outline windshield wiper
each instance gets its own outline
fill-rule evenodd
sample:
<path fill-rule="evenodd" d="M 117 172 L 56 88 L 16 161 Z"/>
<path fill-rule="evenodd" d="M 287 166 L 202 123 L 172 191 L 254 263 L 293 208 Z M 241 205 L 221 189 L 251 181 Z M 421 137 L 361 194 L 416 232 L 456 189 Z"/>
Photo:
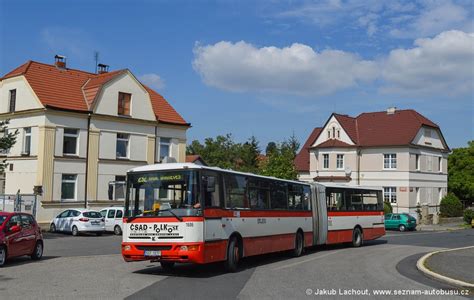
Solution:
<path fill-rule="evenodd" d="M 165 211 L 169 212 L 177 219 L 181 222 L 183 221 L 182 217 L 179 216 L 174 213 L 171 208 L 169 208 L 167 209 L 160 210 L 157 212 L 165 212 Z"/>

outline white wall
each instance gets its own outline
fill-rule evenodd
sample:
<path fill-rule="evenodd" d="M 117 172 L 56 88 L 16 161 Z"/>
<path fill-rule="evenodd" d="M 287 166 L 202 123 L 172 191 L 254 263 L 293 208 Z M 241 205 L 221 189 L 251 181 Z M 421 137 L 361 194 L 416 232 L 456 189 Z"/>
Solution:
<path fill-rule="evenodd" d="M 412 143 L 426 147 L 430 147 L 438 149 L 445 149 L 439 131 L 430 127 L 422 126 L 413 140 Z M 427 129 L 431 132 L 431 137 L 424 136 Z"/>
<path fill-rule="evenodd" d="M 315 146 L 324 142 L 328 140 L 328 135 L 326 131 L 331 130 L 331 138 L 329 139 L 332 139 L 332 128 L 335 127 L 336 129 L 336 139 L 351 145 L 355 145 L 354 144 L 348 135 L 340 124 L 334 116 L 332 116 L 325 126 L 321 132 L 319 136 L 313 144 L 312 146 Z M 337 138 L 337 132 L 338 128 L 340 131 L 340 138 Z"/>
<path fill-rule="evenodd" d="M 138 119 L 151 120 L 155 122 L 156 118 L 154 114 L 149 96 L 145 89 L 144 89 L 128 72 L 119 76 L 103 86 L 102 90 L 98 96 L 98 100 L 94 112 L 100 114 L 118 116 L 118 96 L 119 92 L 129 93 L 132 95 L 131 100 L 131 117 Z"/>
<path fill-rule="evenodd" d="M 43 108 L 43 106 L 38 99 L 27 82 L 24 76 L 19 76 L 12 78 L 6 79 L 0 82 L 0 113 L 5 113 L 9 111 L 10 90 L 16 89 L 16 100 L 15 111 L 29 110 L 32 109 Z"/>

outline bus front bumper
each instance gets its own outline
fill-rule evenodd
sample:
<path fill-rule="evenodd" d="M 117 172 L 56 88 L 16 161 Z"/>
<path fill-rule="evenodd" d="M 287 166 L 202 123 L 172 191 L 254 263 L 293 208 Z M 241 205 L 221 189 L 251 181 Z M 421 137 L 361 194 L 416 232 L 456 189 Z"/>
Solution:
<path fill-rule="evenodd" d="M 150 244 L 122 243 L 122 256 L 126 262 L 139 261 L 162 261 L 184 263 L 195 263 L 200 264 L 205 263 L 204 256 L 204 243 L 184 243 L 162 244 Z"/>

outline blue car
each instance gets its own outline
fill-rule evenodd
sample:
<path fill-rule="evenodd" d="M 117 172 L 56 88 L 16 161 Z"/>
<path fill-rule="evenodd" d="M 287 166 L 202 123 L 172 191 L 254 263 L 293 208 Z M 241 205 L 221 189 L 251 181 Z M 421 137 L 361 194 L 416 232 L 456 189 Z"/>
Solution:
<path fill-rule="evenodd" d="M 388 229 L 393 229 L 398 230 L 402 232 L 408 230 L 415 230 L 416 228 L 416 219 L 410 215 L 406 213 L 393 213 L 385 215 L 385 229 L 390 230 Z"/>

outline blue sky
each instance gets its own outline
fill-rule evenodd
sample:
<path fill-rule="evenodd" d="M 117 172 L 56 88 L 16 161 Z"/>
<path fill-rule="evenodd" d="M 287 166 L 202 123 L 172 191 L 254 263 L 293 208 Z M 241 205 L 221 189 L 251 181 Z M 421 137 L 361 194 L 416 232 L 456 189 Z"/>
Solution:
<path fill-rule="evenodd" d="M 69 1 L 0 1 L 0 73 L 3 74 L 30 59 L 51 64 L 56 53 L 68 56 L 68 67 L 94 71 L 93 52 L 100 51 L 100 62 L 108 64 L 114 69 L 128 68 L 139 78 L 157 89 L 193 126 L 188 132 L 188 142 L 231 132 L 237 141 L 242 141 L 254 134 L 260 142 L 263 151 L 268 141 L 281 141 L 294 133 L 303 144 L 313 127 L 322 126 L 332 112 L 355 115 L 367 111 L 381 111 L 390 106 L 415 109 L 440 125 L 450 147 L 461 147 L 474 138 L 474 47 L 473 6 L 471 1 L 336 1 Z"/>

